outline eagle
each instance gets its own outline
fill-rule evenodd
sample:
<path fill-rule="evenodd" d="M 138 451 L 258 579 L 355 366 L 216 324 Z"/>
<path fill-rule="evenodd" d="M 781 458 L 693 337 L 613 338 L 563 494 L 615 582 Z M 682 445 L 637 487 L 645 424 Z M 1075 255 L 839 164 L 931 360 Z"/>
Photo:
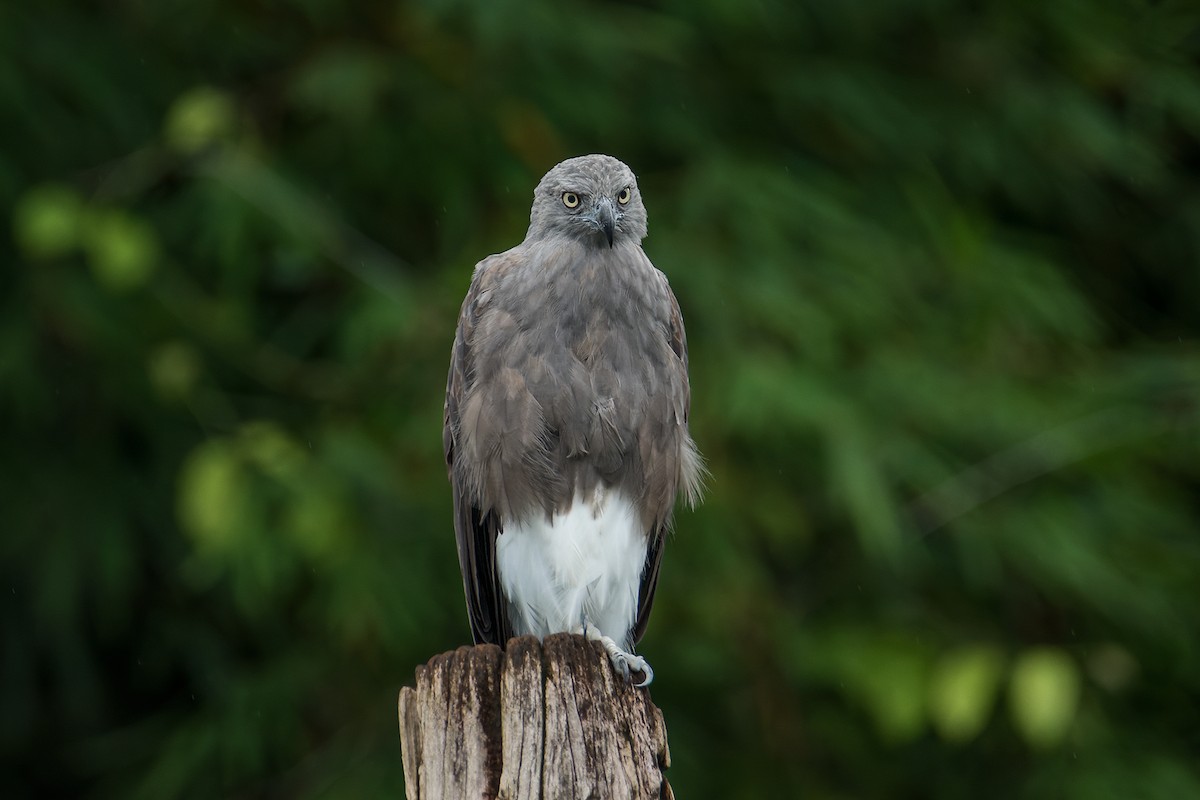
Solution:
<path fill-rule="evenodd" d="M 446 390 L 443 441 L 454 506 L 454 528 L 474 642 L 504 645 L 512 636 L 574 632 L 600 642 L 618 672 L 644 687 L 654 678 L 649 663 L 632 651 L 646 630 L 677 496 L 694 506 L 700 494 L 705 467 L 689 431 L 690 395 L 687 342 L 680 308 L 664 274 L 653 265 L 640 245 L 647 232 L 647 216 L 635 176 L 628 166 L 609 155 L 586 155 L 561 162 L 548 171 L 535 188 L 527 234 L 519 245 L 478 262 L 457 323 Z"/>

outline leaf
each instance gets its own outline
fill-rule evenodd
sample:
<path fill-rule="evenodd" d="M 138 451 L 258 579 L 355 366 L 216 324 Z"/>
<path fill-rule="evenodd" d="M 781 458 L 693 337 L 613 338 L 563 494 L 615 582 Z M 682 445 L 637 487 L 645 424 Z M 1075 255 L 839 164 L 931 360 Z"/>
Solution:
<path fill-rule="evenodd" d="M 1098 645 L 1089 655 L 1086 662 L 1089 674 L 1096 683 L 1112 692 L 1118 692 L 1128 687 L 1137 676 L 1139 665 L 1135 656 L 1119 644 L 1110 642 Z"/>
<path fill-rule="evenodd" d="M 93 272 L 101 283 L 116 291 L 124 291 L 138 287 L 146 281 L 157 265 L 158 245 L 154 232 L 148 224 L 121 210 L 92 211 L 86 219 L 84 244 Z"/>
<path fill-rule="evenodd" d="M 300 469 L 307 459 L 306 451 L 275 422 L 260 420 L 248 423 L 243 426 L 239 442 L 242 454 L 266 474 L 285 483 L 296 480 Z"/>
<path fill-rule="evenodd" d="M 77 246 L 82 214 L 82 202 L 75 191 L 67 187 L 54 184 L 47 184 L 35 188 L 24 194 L 17 203 L 13 217 L 14 235 L 18 244 L 31 258 L 48 259 L 63 255 Z"/>
<path fill-rule="evenodd" d="M 871 557 L 895 563 L 903 556 L 904 541 L 901 537 L 896 507 L 877 453 L 872 446 L 872 440 L 848 414 L 839 425 L 830 425 L 827 431 L 829 454 L 830 480 L 855 524 L 855 530 L 864 549 Z"/>
<path fill-rule="evenodd" d="M 151 353 L 147 363 L 147 371 L 152 384 L 161 397 L 171 399 L 187 398 L 196 384 L 201 369 L 200 358 L 195 348 L 186 342 L 177 340 L 162 344 Z"/>
<path fill-rule="evenodd" d="M 1062 649 L 1045 647 L 1029 650 L 1022 654 L 1014 666 L 1011 677 L 1009 698 L 1012 717 L 1017 728 L 1031 746 L 1038 749 L 1048 749 L 1057 746 L 1065 737 L 1076 715 L 1080 691 L 1080 678 L 1076 665 Z"/>
<path fill-rule="evenodd" d="M 298 545 L 313 563 L 327 568 L 336 562 L 332 558 L 348 540 L 347 531 L 350 525 L 347 519 L 347 510 L 335 484 L 327 480 L 312 480 L 301 487 L 289 505 L 286 516 L 286 527 Z"/>
<path fill-rule="evenodd" d="M 927 646 L 907 631 L 860 629 L 841 627 L 809 639 L 806 653 L 798 659 L 803 665 L 801 670 L 823 682 L 834 684 L 871 715 L 880 738 L 891 743 L 907 742 L 919 736 L 925 724 L 926 697 L 930 664 Z"/>
<path fill-rule="evenodd" d="M 299 70 L 288 88 L 288 99 L 295 105 L 306 110 L 353 122 L 364 122 L 370 119 L 392 76 L 382 55 L 365 47 L 336 45 L 319 53 Z"/>
<path fill-rule="evenodd" d="M 194 154 L 230 136 L 235 127 L 235 111 L 232 99 L 227 94 L 211 87 L 198 87 L 187 92 L 179 97 L 168 111 L 165 126 L 165 136 L 169 146 L 183 154 Z"/>
<path fill-rule="evenodd" d="M 184 529 L 201 547 L 221 550 L 229 548 L 244 515 L 246 483 L 245 470 L 232 446 L 226 440 L 211 440 L 198 446 L 184 463 L 178 482 L 178 515 Z"/>
<path fill-rule="evenodd" d="M 993 706 L 1002 671 L 1003 661 L 999 649 L 989 646 L 974 646 L 956 650 L 942 657 L 935 667 L 930 685 L 929 714 L 934 727 L 942 738 L 955 743 L 966 742 L 977 736 L 986 724 Z"/>

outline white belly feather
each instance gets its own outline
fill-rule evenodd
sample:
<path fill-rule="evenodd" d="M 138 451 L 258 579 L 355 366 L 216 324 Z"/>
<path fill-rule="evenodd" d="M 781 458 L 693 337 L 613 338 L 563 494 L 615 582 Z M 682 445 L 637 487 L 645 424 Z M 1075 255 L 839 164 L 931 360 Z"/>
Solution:
<path fill-rule="evenodd" d="M 645 562 L 647 541 L 632 503 L 618 490 L 597 490 L 595 497 L 576 497 L 568 510 L 549 519 L 539 514 L 528 520 L 506 521 L 496 544 L 497 569 L 503 593 L 509 602 L 514 635 L 534 634 L 540 638 L 555 632 L 579 632 L 585 620 L 626 648 L 631 648 L 630 634 L 635 621 L 640 581 Z"/>

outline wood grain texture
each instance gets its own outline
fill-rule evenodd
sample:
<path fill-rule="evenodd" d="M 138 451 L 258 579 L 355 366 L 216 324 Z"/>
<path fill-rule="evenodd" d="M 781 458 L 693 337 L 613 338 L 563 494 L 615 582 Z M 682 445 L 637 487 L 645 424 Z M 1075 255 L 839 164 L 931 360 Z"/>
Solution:
<path fill-rule="evenodd" d="M 568 800 L 575 798 L 655 800 L 674 797 L 663 773 L 669 764 L 665 724 L 646 690 L 634 687 L 615 675 L 600 645 L 578 636 L 559 634 L 540 642 L 531 636 L 512 640 L 504 652 L 493 645 L 466 647 L 437 656 L 416 671 L 416 686 L 402 689 L 399 700 L 399 720 L 406 793 L 409 800 L 449 800 L 453 798 L 503 798 L 507 800 Z"/>

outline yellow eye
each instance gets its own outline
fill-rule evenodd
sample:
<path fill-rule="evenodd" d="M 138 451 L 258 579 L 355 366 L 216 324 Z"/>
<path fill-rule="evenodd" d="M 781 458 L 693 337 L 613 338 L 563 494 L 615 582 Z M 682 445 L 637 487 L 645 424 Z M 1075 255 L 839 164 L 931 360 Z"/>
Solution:
<path fill-rule="evenodd" d="M 580 202 L 578 195 L 572 192 L 565 192 L 562 196 L 562 201 L 565 206 L 572 209 L 578 207 Z"/>
<path fill-rule="evenodd" d="M 631 198 L 631 192 L 628 186 L 619 193 L 617 197 L 618 203 L 623 205 L 628 203 Z"/>

